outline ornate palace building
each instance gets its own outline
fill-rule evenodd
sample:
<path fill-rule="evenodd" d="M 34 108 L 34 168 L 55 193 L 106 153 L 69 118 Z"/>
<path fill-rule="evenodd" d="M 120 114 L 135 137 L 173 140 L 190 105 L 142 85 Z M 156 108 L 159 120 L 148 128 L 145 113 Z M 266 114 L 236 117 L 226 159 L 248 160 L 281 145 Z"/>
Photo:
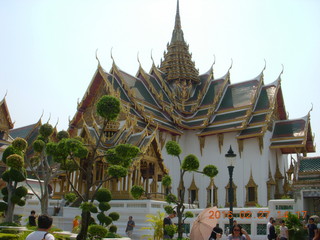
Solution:
<path fill-rule="evenodd" d="M 212 180 L 199 174 L 186 173 L 185 186 L 187 190 L 185 202 L 198 204 L 202 208 L 211 205 L 228 206 L 227 196 L 229 185 L 229 177 L 225 155 L 231 145 L 237 155 L 234 173 L 234 182 L 235 206 L 239 207 L 260 205 L 267 206 L 269 199 L 279 198 L 292 192 L 292 174 L 294 170 L 293 163 L 289 168 L 287 158 L 289 154 L 306 154 L 315 150 L 310 123 L 310 112 L 298 119 L 288 119 L 286 112 L 281 85 L 281 72 L 278 78 L 265 83 L 264 74 L 265 68 L 257 77 L 238 83 L 232 83 L 229 69 L 222 77 L 216 77 L 212 67 L 205 73 L 199 74 L 182 32 L 178 0 L 173 34 L 158 68 L 154 63 L 148 73 L 140 65 L 137 74 L 133 76 L 120 69 L 114 61 L 109 72 L 103 69 L 98 59 L 98 66 L 69 126 L 70 136 L 82 136 L 87 143 L 95 144 L 103 122 L 95 113 L 95 105 L 101 96 L 107 94 L 121 98 L 122 108 L 121 115 L 117 121 L 110 123 L 104 131 L 102 148 L 112 147 L 120 143 L 129 143 L 140 147 L 142 154 L 132 167 L 128 177 L 104 185 L 112 190 L 114 199 L 131 199 L 129 192 L 133 184 L 143 185 L 147 193 L 164 192 L 161 183 L 163 175 L 170 174 L 173 178 L 173 192 L 177 192 L 180 186 L 178 177 L 175 173 L 179 168 L 178 160 L 166 154 L 164 146 L 167 141 L 176 140 L 183 149 L 182 157 L 192 153 L 200 158 L 200 169 L 209 164 L 218 166 L 219 174 Z M 63 175 L 54 184 L 54 194 L 59 195 L 71 190 Z M 96 162 L 93 173 L 93 180 L 104 178 L 106 162 Z M 72 180 L 80 192 L 84 187 L 83 176 L 77 172 L 72 175 Z M 0 120 L 0 134 L 6 134 L 12 126 L 10 119 L 6 119 L 5 125 Z M 150 199 L 163 199 L 163 195 L 151 194 Z M 2 104 L 1 111 L 6 111 Z M 303 178 L 300 172 L 299 181 Z"/>
<path fill-rule="evenodd" d="M 184 156 L 192 153 L 199 156 L 201 167 L 211 163 L 218 167 L 220 173 L 212 180 L 199 174 L 187 174 L 185 183 L 187 191 L 185 203 L 199 203 L 201 208 L 210 205 L 227 206 L 228 179 L 227 164 L 224 156 L 231 145 L 237 154 L 234 176 L 235 205 L 239 207 L 261 205 L 266 206 L 269 199 L 279 198 L 288 192 L 288 173 L 287 154 L 298 153 L 305 154 L 315 151 L 310 124 L 310 112 L 298 119 L 288 119 L 286 112 L 281 85 L 281 72 L 278 78 L 265 83 L 263 71 L 257 76 L 241 83 L 232 83 L 229 70 L 223 77 L 215 77 L 213 68 L 200 75 L 196 67 L 182 32 L 178 1 L 172 37 L 159 67 L 153 64 L 148 73 L 140 66 L 136 76 L 132 76 L 119 68 L 114 61 L 109 73 L 101 67 L 99 60 L 97 69 L 82 100 L 78 105 L 77 112 L 71 121 L 69 130 L 73 136 L 80 135 L 90 142 L 95 142 L 97 133 L 100 129 L 101 121 L 95 112 L 95 104 L 102 95 L 109 94 L 120 98 L 122 103 L 121 117 L 105 129 L 105 147 L 113 146 L 119 143 L 129 143 L 139 146 L 143 153 L 140 160 L 135 163 L 128 177 L 110 185 L 115 197 L 121 199 L 130 199 L 129 191 L 132 184 L 139 184 L 144 186 L 147 192 L 164 191 L 161 187 L 161 177 L 168 172 L 174 179 L 173 189 L 176 193 L 179 188 L 178 176 L 174 173 L 180 168 L 177 160 L 167 155 L 163 147 L 168 140 L 176 140 L 182 147 Z M 103 177 L 103 162 L 98 162 L 92 177 L 96 179 Z M 81 176 L 75 175 L 73 181 L 78 182 L 78 186 L 81 191 Z M 152 196 L 153 199 L 161 199 L 160 196 Z"/>

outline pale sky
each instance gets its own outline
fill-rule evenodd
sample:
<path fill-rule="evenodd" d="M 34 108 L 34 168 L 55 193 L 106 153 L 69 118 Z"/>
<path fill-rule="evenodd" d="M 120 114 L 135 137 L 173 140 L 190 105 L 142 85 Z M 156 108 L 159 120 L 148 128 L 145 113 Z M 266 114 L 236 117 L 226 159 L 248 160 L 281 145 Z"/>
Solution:
<path fill-rule="evenodd" d="M 0 0 L 0 100 L 7 94 L 6 99 L 11 117 L 17 128 L 37 122 L 44 110 L 42 121 L 46 122 L 51 114 L 50 122 L 54 125 L 59 119 L 58 130 L 67 129 L 68 119 L 73 117 L 76 111 L 77 101 L 82 99 L 97 67 L 95 55 L 96 49 L 103 68 L 109 71 L 112 63 L 110 49 L 119 68 L 135 76 L 138 69 L 137 54 L 144 69 L 149 72 L 152 64 L 151 52 L 156 65 L 159 64 L 168 41 L 170 41 L 175 19 L 176 0 Z M 265 84 L 270 83 L 277 79 L 284 64 L 284 72 L 282 76 L 282 88 L 286 109 L 291 120 L 307 115 L 313 104 L 311 115 L 312 131 L 315 135 L 315 141 L 320 147 L 320 75 L 320 1 L 314 0 L 180 0 L 180 10 L 181 22 L 185 40 L 189 45 L 197 68 L 203 73 L 209 69 L 215 58 L 214 73 L 216 78 L 223 76 L 230 66 L 232 58 L 231 83 L 253 79 L 263 70 L 265 58 L 267 64 L 264 73 Z M 316 153 L 308 156 L 319 155 L 319 146 Z"/>

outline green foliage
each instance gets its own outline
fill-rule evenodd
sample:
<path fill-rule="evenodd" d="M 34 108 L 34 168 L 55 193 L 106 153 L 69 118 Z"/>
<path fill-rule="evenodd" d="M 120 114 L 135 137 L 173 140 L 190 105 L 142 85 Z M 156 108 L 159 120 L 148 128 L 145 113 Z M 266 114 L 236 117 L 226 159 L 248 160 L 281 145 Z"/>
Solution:
<path fill-rule="evenodd" d="M 187 218 L 193 218 L 194 216 L 194 214 L 190 211 L 188 211 L 184 213 L 186 219 Z"/>
<path fill-rule="evenodd" d="M 214 165 L 208 165 L 204 167 L 203 172 L 205 175 L 211 178 L 215 177 L 218 173 L 218 170 L 216 166 Z"/>
<path fill-rule="evenodd" d="M 93 213 L 98 213 L 98 210 L 96 206 L 93 206 L 90 208 L 90 212 Z"/>
<path fill-rule="evenodd" d="M 50 156 L 54 156 L 56 155 L 58 150 L 57 149 L 58 145 L 57 147 L 58 144 L 53 142 L 49 142 L 48 144 L 47 142 L 46 149 L 46 154 Z"/>
<path fill-rule="evenodd" d="M 3 200 L 4 202 L 8 202 L 8 195 L 7 195 L 3 197 Z"/>
<path fill-rule="evenodd" d="M 27 141 L 25 139 L 18 137 L 12 142 L 12 146 L 19 151 L 25 151 L 28 145 Z"/>
<path fill-rule="evenodd" d="M 30 158 L 30 163 L 32 167 L 35 167 L 39 165 L 40 161 L 40 157 L 36 155 Z"/>
<path fill-rule="evenodd" d="M 101 212 L 97 214 L 97 218 L 100 223 L 103 224 L 105 222 L 106 216 L 103 212 Z"/>
<path fill-rule="evenodd" d="M 19 224 L 12 222 L 2 222 L 1 224 L 0 222 L 0 226 L 12 226 L 16 227 L 21 226 Z"/>
<path fill-rule="evenodd" d="M 117 231 L 117 226 L 113 225 L 112 224 L 109 228 L 109 232 L 114 233 L 118 232 Z"/>
<path fill-rule="evenodd" d="M 104 222 L 105 225 L 107 226 L 111 224 L 112 222 L 112 218 L 108 216 L 106 216 Z"/>
<path fill-rule="evenodd" d="M 113 149 L 108 149 L 106 153 L 107 157 L 106 155 L 106 159 L 107 163 L 112 164 L 112 165 L 121 164 L 122 161 L 120 157 L 116 155 L 116 153 L 115 148 L 111 148 Z"/>
<path fill-rule="evenodd" d="M 112 232 L 108 232 L 105 237 L 108 238 L 120 238 L 122 237 L 118 234 Z"/>
<path fill-rule="evenodd" d="M 53 132 L 53 129 L 52 125 L 51 125 L 47 123 L 43 124 L 40 128 L 39 131 L 41 135 L 42 136 L 46 139 L 51 136 Z"/>
<path fill-rule="evenodd" d="M 134 199 L 139 199 L 143 194 L 145 192 L 143 187 L 141 186 L 136 185 L 132 186 L 132 187 L 130 191 L 131 194 Z"/>
<path fill-rule="evenodd" d="M 7 147 L 4 151 L 2 157 L 2 161 L 6 164 L 7 159 L 10 155 L 15 154 L 19 154 L 17 155 L 23 156 L 23 153 L 19 150 L 15 148 L 11 145 Z"/>
<path fill-rule="evenodd" d="M 105 95 L 101 97 L 96 106 L 98 115 L 104 118 L 108 121 L 115 120 L 118 116 L 120 112 L 120 101 L 116 98 L 112 96 L 106 95 Z"/>
<path fill-rule="evenodd" d="M 26 170 L 27 169 L 22 168 L 24 169 L 18 169 L 20 170 L 13 168 L 12 167 L 9 171 L 10 175 L 10 177 L 13 181 L 17 182 L 21 182 L 26 180 L 26 175 L 27 177 Z"/>
<path fill-rule="evenodd" d="M 8 204 L 4 202 L 0 202 L 0 212 L 3 212 L 7 210 Z"/>
<path fill-rule="evenodd" d="M 182 151 L 180 146 L 177 142 L 173 141 L 168 141 L 165 146 L 166 148 L 167 153 L 170 155 L 174 156 L 178 156 L 180 155 Z"/>
<path fill-rule="evenodd" d="M 69 203 L 70 203 L 74 202 L 77 198 L 77 195 L 75 193 L 71 192 L 69 193 L 68 193 L 64 195 L 64 199 Z"/>
<path fill-rule="evenodd" d="M 4 233 L 0 233 L 0 240 L 19 240 L 19 235 L 15 234 Z"/>
<path fill-rule="evenodd" d="M 165 198 L 166 202 L 171 203 L 175 203 L 177 201 L 177 197 L 173 194 L 169 194 L 165 196 Z"/>
<path fill-rule="evenodd" d="M 13 154 L 7 157 L 7 164 L 9 167 L 19 169 L 23 167 L 24 165 L 24 161 L 22 157 L 20 155 L 16 154 Z"/>
<path fill-rule="evenodd" d="M 167 205 L 163 207 L 165 208 L 164 209 L 167 214 L 169 214 L 173 213 L 174 210 L 172 206 L 171 205 Z"/>
<path fill-rule="evenodd" d="M 23 206 L 25 206 L 26 202 L 24 199 L 20 199 L 18 203 L 17 204 L 22 207 Z"/>
<path fill-rule="evenodd" d="M 39 139 L 33 142 L 33 148 L 36 152 L 41 153 L 45 147 L 46 145 L 46 144 L 43 140 L 39 140 Z"/>
<path fill-rule="evenodd" d="M 79 167 L 78 167 L 77 163 L 72 160 L 66 159 L 68 160 L 62 161 L 62 162 L 60 166 L 61 169 L 64 170 L 69 170 L 67 171 L 72 172 L 78 170 Z"/>
<path fill-rule="evenodd" d="M 198 169 L 200 165 L 198 158 L 194 155 L 192 154 L 190 154 L 186 156 L 183 161 L 181 167 L 183 170 L 190 171 L 194 171 L 198 170 Z"/>
<path fill-rule="evenodd" d="M 5 182 L 9 182 L 10 178 L 10 171 L 8 170 L 4 171 L 2 174 L 2 178 Z"/>
<path fill-rule="evenodd" d="M 25 197 L 27 195 L 28 191 L 28 189 L 26 187 L 22 186 L 21 186 L 17 188 L 15 192 L 15 194 L 21 198 L 21 197 Z"/>
<path fill-rule="evenodd" d="M 162 185 L 166 187 L 167 187 L 171 186 L 172 182 L 172 180 L 170 176 L 168 175 L 164 175 L 162 179 Z"/>
<path fill-rule="evenodd" d="M 4 195 L 8 195 L 8 188 L 6 187 L 4 187 L 1 189 L 1 193 Z"/>
<path fill-rule="evenodd" d="M 111 212 L 109 215 L 109 216 L 112 220 L 113 221 L 117 221 L 120 217 L 119 213 L 115 212 Z"/>
<path fill-rule="evenodd" d="M 80 210 L 81 209 L 85 212 L 90 212 L 90 210 L 94 205 L 92 203 L 88 202 L 82 202 L 80 206 Z"/>
<path fill-rule="evenodd" d="M 107 202 L 100 202 L 99 205 L 99 209 L 102 211 L 108 211 L 111 207 L 109 203 Z"/>
<path fill-rule="evenodd" d="M 104 188 L 100 188 L 96 193 L 95 199 L 99 202 L 109 202 L 111 200 L 112 196 L 111 192 L 108 189 Z"/>
<path fill-rule="evenodd" d="M 78 148 L 74 153 L 75 156 L 79 158 L 85 158 L 87 157 L 89 152 L 87 148 L 81 145 L 81 146 L 78 147 Z M 82 144 L 81 141 L 80 143 Z"/>
<path fill-rule="evenodd" d="M 288 195 L 285 195 L 281 196 L 281 199 L 290 199 L 292 198 Z"/>
<path fill-rule="evenodd" d="M 286 227 L 287 225 L 288 229 L 296 229 L 302 227 L 302 224 L 299 219 L 298 216 L 289 212 L 288 213 L 287 217 L 285 221 L 286 223 Z"/>
<path fill-rule="evenodd" d="M 142 227 L 141 230 L 153 230 L 153 237 L 152 235 L 151 239 L 149 235 L 144 235 L 141 237 L 146 237 L 149 239 L 159 240 L 163 239 L 163 220 L 165 216 L 165 213 L 159 211 L 158 210 L 157 215 L 150 214 L 146 215 L 147 220 L 145 221 L 149 223 L 150 223 L 151 227 Z"/>
<path fill-rule="evenodd" d="M 108 232 L 108 230 L 104 227 L 100 225 L 90 225 L 88 229 L 89 234 L 92 236 L 97 236 L 102 238 L 105 237 Z"/>
<path fill-rule="evenodd" d="M 19 196 L 15 195 L 14 194 L 11 198 L 11 202 L 15 204 L 17 204 L 19 202 L 21 198 Z"/>
<path fill-rule="evenodd" d="M 126 177 L 128 174 L 128 169 L 124 167 L 117 165 L 112 165 L 114 166 L 109 166 L 108 170 L 107 171 L 109 176 L 113 177 L 118 178 Z"/>
<path fill-rule="evenodd" d="M 140 153 L 140 149 L 137 147 L 130 144 L 120 144 L 115 147 L 115 153 L 122 159 L 130 159 L 134 158 Z"/>
<path fill-rule="evenodd" d="M 168 235 L 172 237 L 173 235 L 174 237 L 174 235 L 177 231 L 177 226 L 173 224 L 171 225 L 167 225 L 164 227 Z"/>
<path fill-rule="evenodd" d="M 58 140 L 61 140 L 65 138 L 69 138 L 70 136 L 68 132 L 64 130 L 60 131 L 57 133 L 57 135 Z"/>

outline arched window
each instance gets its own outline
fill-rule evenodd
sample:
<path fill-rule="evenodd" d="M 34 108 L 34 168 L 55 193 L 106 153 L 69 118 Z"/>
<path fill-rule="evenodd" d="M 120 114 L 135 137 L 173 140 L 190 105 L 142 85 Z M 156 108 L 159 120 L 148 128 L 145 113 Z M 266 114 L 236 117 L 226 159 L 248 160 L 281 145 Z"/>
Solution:
<path fill-rule="evenodd" d="M 235 182 L 232 182 L 233 192 L 233 205 L 234 207 L 237 206 L 237 197 L 236 193 L 237 187 L 234 183 Z M 226 187 L 225 186 L 226 192 L 226 202 L 225 206 L 228 207 L 229 207 L 230 203 L 229 205 L 229 191 L 230 185 L 229 181 Z"/>
<path fill-rule="evenodd" d="M 207 207 L 213 206 L 217 206 L 218 204 L 217 197 L 218 189 L 214 183 L 214 179 L 212 178 L 210 181 L 210 182 L 207 188 L 206 187 L 207 193 Z"/>

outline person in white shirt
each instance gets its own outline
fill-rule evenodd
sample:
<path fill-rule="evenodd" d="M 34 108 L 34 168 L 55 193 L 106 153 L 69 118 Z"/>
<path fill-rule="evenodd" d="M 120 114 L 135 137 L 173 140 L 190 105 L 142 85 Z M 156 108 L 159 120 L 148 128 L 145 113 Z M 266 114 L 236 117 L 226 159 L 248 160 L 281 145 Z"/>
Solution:
<path fill-rule="evenodd" d="M 29 234 L 26 239 L 27 240 L 55 240 L 54 236 L 48 232 L 52 225 L 53 220 L 50 216 L 46 215 L 40 215 L 38 218 L 38 230 Z"/>
<path fill-rule="evenodd" d="M 288 240 L 289 238 L 288 229 L 285 225 L 285 221 L 283 220 L 281 220 L 280 223 L 281 224 L 280 227 L 280 240 Z"/>

